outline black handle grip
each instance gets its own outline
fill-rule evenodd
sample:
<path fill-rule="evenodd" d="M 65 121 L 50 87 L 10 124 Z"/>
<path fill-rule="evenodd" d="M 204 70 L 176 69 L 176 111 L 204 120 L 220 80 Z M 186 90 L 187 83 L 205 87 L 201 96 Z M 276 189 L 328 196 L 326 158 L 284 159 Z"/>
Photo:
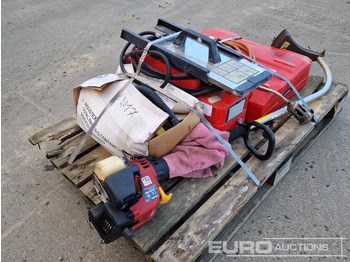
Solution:
<path fill-rule="evenodd" d="M 247 132 L 245 127 L 244 126 L 240 126 L 230 131 L 229 140 L 230 143 L 232 143 L 232 142 L 240 137 L 245 137 Z"/>
<path fill-rule="evenodd" d="M 274 151 L 275 147 L 275 137 L 273 131 L 267 126 L 259 122 L 255 121 L 251 121 L 244 126 L 247 132 L 246 132 L 245 136 L 243 136 L 245 144 L 250 151 L 259 159 L 261 160 L 265 160 L 269 159 L 272 155 Z M 251 129 L 252 125 L 264 131 L 267 137 L 268 141 L 268 146 L 267 150 L 265 154 L 261 154 L 251 143 L 249 139 L 249 135 L 248 134 Z"/>
<path fill-rule="evenodd" d="M 236 128 L 231 131 L 230 130 L 229 140 L 230 144 L 234 140 L 240 137 L 242 137 L 246 146 L 251 152 L 254 156 L 261 160 L 265 160 L 269 159 L 272 155 L 274 151 L 275 145 L 275 137 L 273 131 L 267 126 L 261 123 L 255 121 L 251 121 L 251 122 L 243 124 Z M 269 145 L 265 154 L 261 154 L 251 143 L 249 139 L 249 133 L 251 130 L 252 125 L 260 129 L 262 129 L 267 137 Z"/>
<path fill-rule="evenodd" d="M 203 43 L 207 45 L 209 49 L 209 61 L 215 64 L 221 62 L 221 60 L 218 48 L 216 42 L 212 39 L 197 32 L 187 28 L 181 31 L 181 32 L 176 39 L 175 38 L 174 44 L 178 46 L 183 45 L 185 42 L 187 37 L 194 39 L 201 43 Z"/>

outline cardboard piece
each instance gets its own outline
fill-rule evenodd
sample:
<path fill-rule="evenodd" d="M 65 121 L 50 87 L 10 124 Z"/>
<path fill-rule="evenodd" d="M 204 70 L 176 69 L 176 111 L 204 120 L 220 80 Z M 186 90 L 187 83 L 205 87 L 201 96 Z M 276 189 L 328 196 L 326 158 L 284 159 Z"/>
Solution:
<path fill-rule="evenodd" d="M 153 157 L 161 157 L 170 153 L 175 147 L 178 144 L 193 130 L 195 126 L 202 121 L 191 111 L 184 120 L 179 124 L 166 131 L 166 132 L 156 137 L 149 141 L 149 155 Z"/>

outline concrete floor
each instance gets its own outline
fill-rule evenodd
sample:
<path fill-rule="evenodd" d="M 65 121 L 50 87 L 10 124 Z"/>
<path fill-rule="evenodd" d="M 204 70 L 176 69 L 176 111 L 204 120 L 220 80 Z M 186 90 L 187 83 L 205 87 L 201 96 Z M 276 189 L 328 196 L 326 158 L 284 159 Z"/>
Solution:
<path fill-rule="evenodd" d="M 28 137 L 43 127 L 49 126 L 74 113 L 72 90 L 75 86 L 92 77 L 116 71 L 119 54 L 125 43 L 119 36 L 122 28 L 128 28 L 134 31 L 151 30 L 160 16 L 181 25 L 199 31 L 214 27 L 219 27 L 233 31 L 248 39 L 267 45 L 282 29 L 287 28 L 299 44 L 319 50 L 326 49 L 326 60 L 330 67 L 335 81 L 350 84 L 350 2 L 345 0 L 331 1 L 304 0 L 288 1 L 237 0 L 233 1 L 174 1 L 103 1 L 81 0 L 75 1 L 3 0 L 2 5 L 2 74 L 1 107 L 2 169 L 1 184 L 2 206 L 1 223 L 2 261 L 141 261 L 143 257 L 123 239 L 102 246 L 95 231 L 90 229 L 87 223 L 87 209 L 78 191 L 57 171 L 51 167 L 43 152 L 28 142 Z M 234 240 L 260 240 L 265 237 L 350 237 L 350 185 L 349 101 L 343 111 L 281 183 L 271 194 L 236 235 Z M 344 253 L 350 256 L 350 242 L 345 240 Z M 216 261 L 231 260 L 224 255 L 220 255 Z M 312 73 L 321 74 L 316 64 Z"/>

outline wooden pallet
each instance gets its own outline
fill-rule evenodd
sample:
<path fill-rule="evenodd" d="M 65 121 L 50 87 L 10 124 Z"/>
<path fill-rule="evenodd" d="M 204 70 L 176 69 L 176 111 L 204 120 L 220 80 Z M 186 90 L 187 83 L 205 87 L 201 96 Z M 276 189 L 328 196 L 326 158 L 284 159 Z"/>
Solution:
<path fill-rule="evenodd" d="M 134 232 L 134 237 L 128 240 L 136 247 L 143 252 L 148 259 L 158 261 L 193 261 L 200 257 L 205 261 L 213 260 L 215 254 L 210 254 L 206 249 L 210 240 L 230 240 L 249 216 L 309 147 L 333 120 L 342 108 L 342 102 L 347 95 L 348 87 L 339 83 L 333 83 L 330 91 L 323 97 L 309 104 L 314 111 L 320 122 L 316 125 L 312 123 L 300 126 L 294 118 L 275 122 L 276 150 L 273 157 L 267 161 L 262 161 L 250 156 L 242 141 L 238 140 L 232 144 L 234 150 L 259 179 L 264 186 L 258 188 L 231 156 L 227 157 L 224 167 L 219 170 L 213 168 L 213 177 L 204 179 L 178 179 L 168 180 L 163 186 L 166 192 L 173 192 L 173 199 L 165 205 L 159 206 L 156 216 L 142 227 Z M 67 166 L 67 161 L 79 143 L 85 133 L 77 126 L 75 117 L 71 117 L 55 125 L 42 130 L 29 138 L 32 145 L 41 144 L 45 141 L 54 140 L 60 141 L 59 147 L 46 151 L 46 156 L 51 159 L 51 163 L 80 190 L 84 198 L 93 205 L 98 204 L 101 200 L 94 190 L 91 179 L 95 163 L 111 155 L 90 138 L 86 143 L 78 158 L 71 166 Z M 304 95 L 309 94 L 322 87 L 322 78 L 317 76 L 310 76 L 307 84 L 303 91 Z M 254 144 L 263 146 L 264 141 L 254 138 Z"/>

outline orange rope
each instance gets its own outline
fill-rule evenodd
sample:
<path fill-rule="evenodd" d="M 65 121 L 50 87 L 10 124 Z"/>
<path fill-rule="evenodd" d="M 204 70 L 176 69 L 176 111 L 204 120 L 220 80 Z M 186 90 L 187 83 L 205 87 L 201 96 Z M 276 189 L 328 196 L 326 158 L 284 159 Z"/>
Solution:
<path fill-rule="evenodd" d="M 222 43 L 226 45 L 227 45 L 239 52 L 242 53 L 244 52 L 247 56 L 255 60 L 255 56 L 250 47 L 246 44 L 242 42 L 238 39 L 236 40 L 229 40 Z M 212 38 L 216 41 L 220 40 L 219 38 L 213 37 Z"/>
<path fill-rule="evenodd" d="M 231 47 L 237 51 L 239 52 L 243 52 L 242 51 L 246 53 L 248 57 L 249 57 L 255 60 L 255 56 L 250 47 L 244 43 L 238 40 L 228 40 L 223 43 Z"/>

